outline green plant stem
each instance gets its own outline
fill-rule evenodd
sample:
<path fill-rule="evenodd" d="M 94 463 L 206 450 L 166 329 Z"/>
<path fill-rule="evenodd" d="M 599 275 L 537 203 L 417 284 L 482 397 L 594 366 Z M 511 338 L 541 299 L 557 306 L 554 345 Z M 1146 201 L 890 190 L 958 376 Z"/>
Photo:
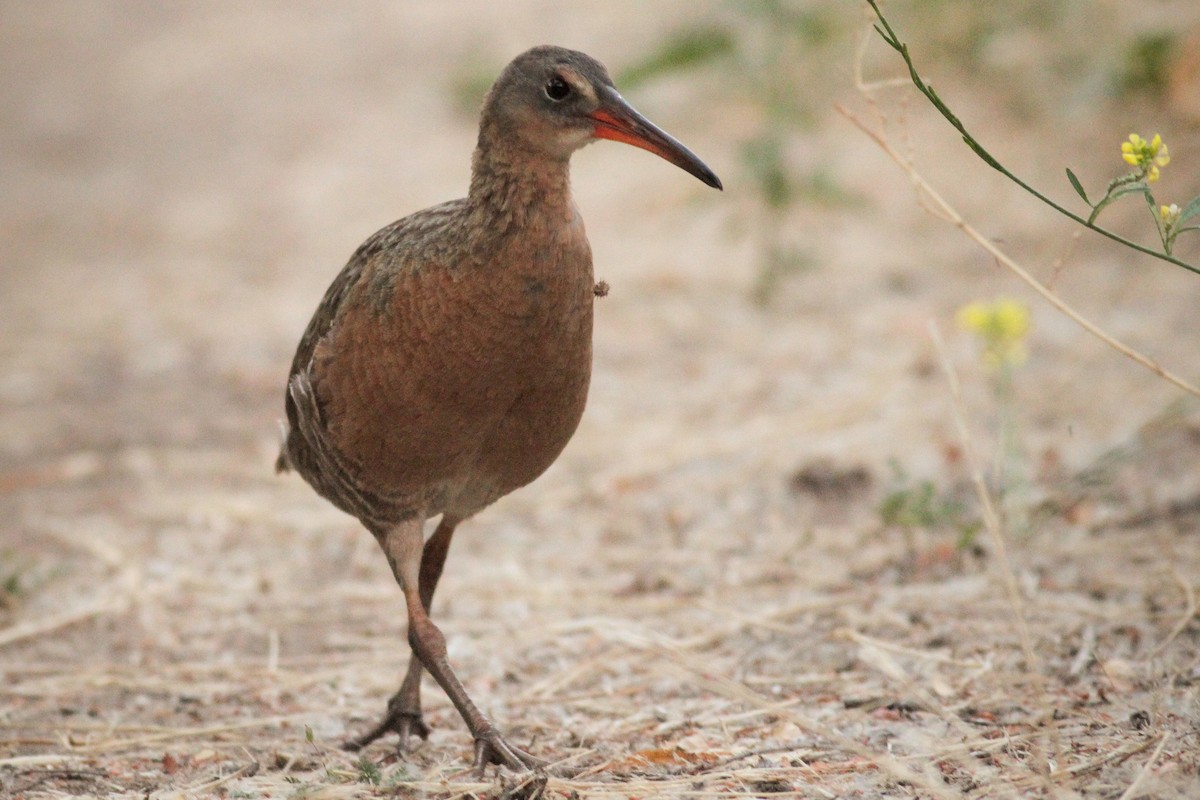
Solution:
<path fill-rule="evenodd" d="M 998 171 L 1030 194 L 1055 210 L 1079 224 L 1127 247 L 1183 268 L 1196 274 L 1200 274 L 1200 268 L 1169 255 L 1151 249 L 1125 238 L 1078 215 L 1057 203 L 1008 170 L 977 141 L 931 87 L 926 84 L 917 71 L 906 44 L 901 42 L 877 4 L 877 0 L 866 0 L 878 17 L 880 25 L 873 26 L 885 42 L 899 53 L 907 65 L 912 83 L 934 106 L 941 114 L 961 135 L 965 143 L 987 164 Z"/>

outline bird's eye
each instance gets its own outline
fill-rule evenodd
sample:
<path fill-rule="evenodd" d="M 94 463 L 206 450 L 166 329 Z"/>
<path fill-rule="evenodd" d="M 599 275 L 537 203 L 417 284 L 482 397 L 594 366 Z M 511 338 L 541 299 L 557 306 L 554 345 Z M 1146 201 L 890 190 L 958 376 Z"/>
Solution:
<path fill-rule="evenodd" d="M 556 102 L 559 102 L 567 98 L 571 92 L 571 86 L 561 77 L 555 74 L 548 82 L 544 88 L 545 93 L 548 98 Z"/>

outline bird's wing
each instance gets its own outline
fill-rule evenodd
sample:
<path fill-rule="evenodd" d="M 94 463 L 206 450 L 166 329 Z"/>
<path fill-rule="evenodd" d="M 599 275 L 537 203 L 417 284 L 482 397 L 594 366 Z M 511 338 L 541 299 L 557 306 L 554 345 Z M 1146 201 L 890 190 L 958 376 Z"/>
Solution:
<path fill-rule="evenodd" d="M 354 291 L 364 274 L 371 272 L 380 260 L 388 260 L 387 271 L 393 274 L 401 274 L 412 265 L 405 263 L 409 256 L 419 257 L 430 253 L 418 246 L 426 239 L 437 239 L 427 234 L 455 218 L 462 210 L 466 200 L 460 199 L 441 204 L 403 218 L 377 231 L 361 244 L 329 287 L 309 323 L 299 343 L 288 378 L 308 370 L 319 342 L 332 330 L 348 298 Z"/>
<path fill-rule="evenodd" d="M 374 313 L 361 314 L 363 303 L 377 305 L 422 292 L 415 274 L 433 264 L 451 261 L 438 247 L 446 237 L 438 234 L 455 221 L 465 202 L 460 200 L 434 207 L 402 219 L 376 232 L 361 244 L 327 290 L 301 338 L 291 366 L 285 400 L 289 428 L 275 467 L 279 471 L 295 468 L 321 493 L 340 507 L 366 521 L 372 515 L 399 513 L 408 498 L 370 490 L 359 481 L 356 452 L 343 452 L 344 443 L 331 428 L 329 369 L 337 370 L 334 385 L 353 387 L 352 391 L 370 391 L 359 381 L 370 376 L 368 369 L 356 375 L 356 369 L 374 356 L 343 349 L 333 362 L 327 359 L 340 330 L 350 326 L 350 342 L 362 333 L 361 327 L 379 325 Z M 405 348 L 413 344 L 404 334 L 410 327 L 395 319 L 377 331 L 382 353 L 393 347 Z"/>

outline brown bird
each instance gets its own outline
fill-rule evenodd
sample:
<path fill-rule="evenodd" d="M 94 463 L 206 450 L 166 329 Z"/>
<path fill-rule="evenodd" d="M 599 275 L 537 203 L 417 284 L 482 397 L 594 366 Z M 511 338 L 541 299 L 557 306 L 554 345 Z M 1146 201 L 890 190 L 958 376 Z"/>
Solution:
<path fill-rule="evenodd" d="M 508 743 L 470 698 L 447 661 L 444 637 L 427 614 L 456 526 L 499 498 L 539 477 L 559 455 L 574 432 L 584 410 L 591 371 L 594 282 L 590 247 L 569 187 L 569 157 L 595 139 L 609 139 L 645 148 L 720 190 L 719 178 L 684 146 L 644 118 L 619 95 L 603 64 L 580 52 L 543 45 L 521 54 L 506 67 L 484 100 L 468 196 L 417 212 L 379 230 L 360 246 L 327 291 L 299 343 L 285 395 L 289 429 L 275 468 L 293 469 L 337 507 L 357 517 L 377 539 L 405 596 L 412 653 L 407 673 L 379 725 L 345 744 L 356 750 L 389 732 L 399 733 L 401 751 L 412 735 L 428 737 L 420 702 L 421 669 L 427 669 L 453 702 L 473 735 L 475 768 L 497 763 L 521 771 L 544 763 Z M 442 516 L 428 543 L 423 535 L 426 519 Z"/>

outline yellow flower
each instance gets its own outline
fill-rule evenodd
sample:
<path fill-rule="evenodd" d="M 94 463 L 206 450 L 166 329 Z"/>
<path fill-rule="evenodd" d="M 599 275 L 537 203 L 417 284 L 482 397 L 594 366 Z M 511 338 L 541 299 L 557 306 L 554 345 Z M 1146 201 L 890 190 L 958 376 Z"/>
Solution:
<path fill-rule="evenodd" d="M 1005 298 L 1001 298 L 991 303 L 975 301 L 961 308 L 956 315 L 957 323 L 963 328 L 976 334 L 983 344 L 983 360 L 990 366 L 1014 365 L 1022 362 L 1025 357 L 1024 341 L 1031 327 L 1029 308 L 1021 302 Z"/>
<path fill-rule="evenodd" d="M 1136 134 L 1131 134 L 1128 141 L 1122 143 L 1121 148 L 1124 160 L 1131 165 L 1138 166 L 1142 163 L 1142 158 L 1140 152 L 1141 137 Z"/>
<path fill-rule="evenodd" d="M 1151 143 L 1150 148 L 1155 161 L 1160 166 L 1166 166 L 1170 161 L 1169 150 L 1166 144 L 1162 140 L 1160 135 L 1156 134 Z"/>
<path fill-rule="evenodd" d="M 981 333 L 986 329 L 989 317 L 988 306 L 981 301 L 974 301 L 959 309 L 956 315 L 956 319 L 960 327 L 971 332 Z"/>
<path fill-rule="evenodd" d="M 1155 182 L 1160 176 L 1160 168 L 1166 166 L 1170 161 L 1169 149 L 1157 133 L 1152 140 L 1147 141 L 1138 134 L 1134 133 L 1129 135 L 1128 140 L 1121 145 L 1122 158 L 1126 163 L 1140 168 L 1148 182 Z"/>

